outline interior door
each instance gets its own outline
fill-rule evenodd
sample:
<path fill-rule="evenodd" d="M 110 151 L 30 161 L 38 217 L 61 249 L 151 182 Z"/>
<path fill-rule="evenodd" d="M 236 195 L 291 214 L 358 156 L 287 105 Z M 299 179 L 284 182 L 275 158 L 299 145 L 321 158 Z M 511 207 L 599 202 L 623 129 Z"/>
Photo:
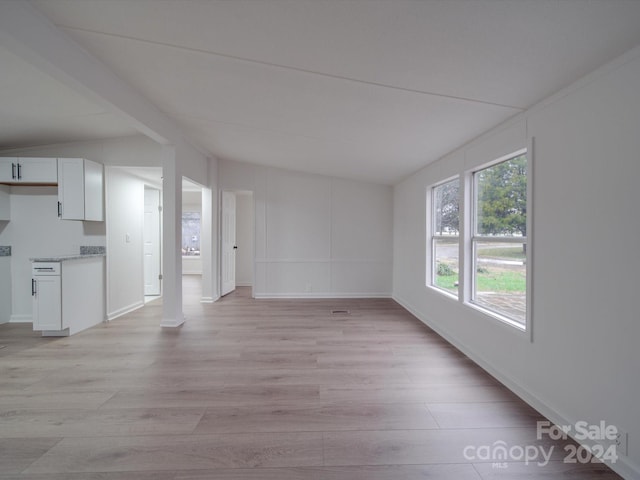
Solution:
<path fill-rule="evenodd" d="M 225 295 L 235 290 L 236 286 L 235 269 L 236 271 L 236 197 L 235 193 L 222 191 L 222 248 L 221 295 Z"/>
<path fill-rule="evenodd" d="M 144 209 L 144 236 L 143 241 L 144 247 L 144 292 L 145 296 L 157 296 L 161 294 L 160 267 L 161 260 L 160 245 L 161 232 L 160 221 L 160 191 L 152 188 L 145 188 Z"/>

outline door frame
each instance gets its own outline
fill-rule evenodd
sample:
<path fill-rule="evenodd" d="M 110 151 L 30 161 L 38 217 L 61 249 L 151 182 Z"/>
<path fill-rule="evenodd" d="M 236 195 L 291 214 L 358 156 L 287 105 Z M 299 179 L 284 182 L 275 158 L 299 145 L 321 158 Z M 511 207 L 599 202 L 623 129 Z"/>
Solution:
<path fill-rule="evenodd" d="M 159 293 L 156 295 L 148 295 L 145 293 L 144 297 L 151 296 L 162 297 L 163 289 L 163 283 L 162 279 L 163 271 L 163 244 L 162 240 L 163 236 L 162 205 L 162 189 L 159 188 L 153 185 L 145 184 L 144 186 L 145 196 L 147 190 L 154 190 L 158 192 L 159 219 L 158 222 L 159 226 L 158 235 L 158 251 L 159 257 L 158 261 L 159 275 Z M 143 291 L 144 289 L 144 283 L 146 279 L 144 273 L 144 230 L 145 226 L 144 215 L 143 211 L 143 253 L 142 251 L 143 260 Z M 144 202 L 143 200 L 143 209 L 144 211 Z"/>
<path fill-rule="evenodd" d="M 218 260 L 218 283 L 218 297 L 222 298 L 223 266 L 223 240 L 224 236 L 223 207 L 223 192 L 227 192 L 236 194 L 241 193 L 251 193 L 252 203 L 251 207 L 253 216 L 252 221 L 252 242 L 251 255 L 252 273 L 251 298 L 255 298 L 256 261 L 256 220 L 255 193 L 253 190 L 245 189 L 240 189 L 220 188 L 218 195 L 218 246 L 217 250 Z"/>

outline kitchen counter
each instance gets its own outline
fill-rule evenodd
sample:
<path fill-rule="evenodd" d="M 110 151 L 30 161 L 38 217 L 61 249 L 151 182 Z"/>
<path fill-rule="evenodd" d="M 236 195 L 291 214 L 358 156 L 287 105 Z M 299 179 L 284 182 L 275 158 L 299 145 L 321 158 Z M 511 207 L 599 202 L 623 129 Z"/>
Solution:
<path fill-rule="evenodd" d="M 73 254 L 56 256 L 42 257 L 36 257 L 28 259 L 32 262 L 62 262 L 97 257 L 104 257 L 107 255 L 104 253 L 97 253 L 93 254 Z"/>

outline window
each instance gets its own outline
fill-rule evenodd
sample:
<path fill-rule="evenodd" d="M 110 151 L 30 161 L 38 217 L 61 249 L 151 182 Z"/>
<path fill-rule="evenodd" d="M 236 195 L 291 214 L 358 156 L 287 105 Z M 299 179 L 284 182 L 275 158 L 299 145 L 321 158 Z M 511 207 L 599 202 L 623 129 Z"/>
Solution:
<path fill-rule="evenodd" d="M 473 173 L 473 207 L 471 249 L 471 302 L 476 305 L 521 328 L 526 328 L 527 302 L 527 157 L 525 151 L 520 151 L 505 160 Z"/>
<path fill-rule="evenodd" d="M 431 250 L 430 261 L 431 275 L 429 284 L 432 286 L 457 296 L 459 283 L 459 178 L 436 186 L 431 189 Z"/>
<path fill-rule="evenodd" d="M 182 256 L 200 256 L 200 236 L 201 216 L 200 212 L 183 212 L 182 217 Z"/>

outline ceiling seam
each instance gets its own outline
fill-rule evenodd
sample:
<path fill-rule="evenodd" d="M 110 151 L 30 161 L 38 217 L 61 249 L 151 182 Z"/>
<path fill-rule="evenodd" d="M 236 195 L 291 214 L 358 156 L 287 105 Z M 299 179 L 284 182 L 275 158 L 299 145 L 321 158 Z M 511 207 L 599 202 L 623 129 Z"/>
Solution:
<path fill-rule="evenodd" d="M 432 92 L 393 85 L 378 82 L 359 79 L 351 77 L 312 70 L 233 55 L 193 47 L 189 47 L 151 40 L 143 39 L 126 35 L 108 33 L 84 28 L 67 26 L 60 24 L 56 24 L 59 28 L 134 41 L 159 46 L 219 57 L 242 62 L 255 64 L 313 75 L 372 86 L 421 95 L 442 98 L 491 106 L 525 111 L 526 107 L 505 104 L 466 97 Z"/>
<path fill-rule="evenodd" d="M 214 123 L 260 131 L 277 134 L 285 136 L 291 136 L 304 138 L 312 140 L 321 141 L 339 142 L 341 143 L 358 145 L 362 143 L 356 140 L 354 140 L 315 136 L 281 130 L 278 130 L 241 123 L 212 119 L 196 115 L 192 115 L 181 113 L 177 114 L 172 114 L 173 117 L 177 119 L 181 118 L 201 121 L 209 123 Z"/>

